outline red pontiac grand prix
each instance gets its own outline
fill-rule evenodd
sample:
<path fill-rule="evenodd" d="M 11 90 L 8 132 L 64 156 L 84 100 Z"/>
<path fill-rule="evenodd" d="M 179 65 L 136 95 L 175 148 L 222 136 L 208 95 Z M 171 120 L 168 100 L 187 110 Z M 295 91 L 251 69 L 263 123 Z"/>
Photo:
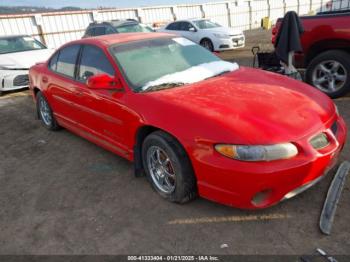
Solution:
<path fill-rule="evenodd" d="M 135 163 L 135 173 L 141 174 L 145 173 L 153 187 L 162 197 L 173 202 L 183 203 L 192 199 L 198 194 L 202 197 L 228 205 L 246 209 L 264 208 L 294 196 L 317 183 L 334 164 L 346 141 L 346 127 L 333 102 L 324 94 L 312 87 L 283 76 L 259 70 L 246 68 L 224 61 L 200 46 L 184 38 L 164 33 L 132 33 L 128 34 L 102 36 L 70 42 L 56 51 L 46 63 L 38 64 L 30 69 L 30 88 L 37 106 L 38 116 L 46 128 L 53 130 L 63 127 Z"/>

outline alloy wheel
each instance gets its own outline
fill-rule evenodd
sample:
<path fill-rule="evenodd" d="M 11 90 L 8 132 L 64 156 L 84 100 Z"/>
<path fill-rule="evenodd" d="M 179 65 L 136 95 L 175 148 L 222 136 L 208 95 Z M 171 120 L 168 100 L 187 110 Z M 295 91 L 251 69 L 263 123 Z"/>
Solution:
<path fill-rule="evenodd" d="M 176 182 L 176 174 L 170 159 L 166 152 L 161 148 L 157 146 L 151 146 L 147 151 L 147 167 L 153 181 L 157 188 L 161 191 L 167 194 L 171 194 L 175 190 Z"/>
<path fill-rule="evenodd" d="M 328 60 L 320 63 L 316 66 L 312 74 L 312 81 L 313 85 L 323 92 L 328 93 L 333 93 L 341 89 L 345 84 L 347 80 L 348 73 L 343 65 L 337 61 L 333 60 Z"/>
<path fill-rule="evenodd" d="M 41 118 L 45 124 L 45 125 L 50 126 L 52 124 L 52 120 L 51 111 L 47 102 L 41 97 L 39 101 L 39 109 Z"/>

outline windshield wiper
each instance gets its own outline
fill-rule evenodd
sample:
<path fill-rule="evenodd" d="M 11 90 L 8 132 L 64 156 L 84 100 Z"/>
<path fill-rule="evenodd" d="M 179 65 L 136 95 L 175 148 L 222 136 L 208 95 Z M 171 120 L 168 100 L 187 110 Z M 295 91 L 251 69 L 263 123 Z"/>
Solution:
<path fill-rule="evenodd" d="M 144 90 L 141 89 L 140 92 L 144 92 L 155 91 L 165 89 L 172 88 L 184 85 L 186 83 L 180 82 L 168 82 L 170 83 L 165 83 L 157 85 L 150 86 L 148 87 Z"/>

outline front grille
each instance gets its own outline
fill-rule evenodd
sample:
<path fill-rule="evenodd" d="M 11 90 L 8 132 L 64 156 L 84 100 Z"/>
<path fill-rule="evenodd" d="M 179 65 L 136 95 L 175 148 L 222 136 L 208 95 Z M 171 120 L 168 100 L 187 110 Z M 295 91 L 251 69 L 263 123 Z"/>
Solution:
<path fill-rule="evenodd" d="M 241 38 L 233 38 L 232 41 L 234 42 L 243 41 L 244 39 L 244 37 L 239 37 Z"/>
<path fill-rule="evenodd" d="M 14 78 L 13 83 L 14 86 L 28 86 L 29 84 L 29 77 L 26 73 L 26 75 L 19 75 Z"/>
<path fill-rule="evenodd" d="M 337 135 L 338 127 L 338 125 L 336 121 L 335 121 L 331 127 L 331 129 L 334 135 Z"/>
<path fill-rule="evenodd" d="M 321 133 L 317 135 L 310 140 L 310 143 L 314 149 L 318 150 L 326 147 L 330 144 L 329 140 L 326 134 L 325 133 Z"/>

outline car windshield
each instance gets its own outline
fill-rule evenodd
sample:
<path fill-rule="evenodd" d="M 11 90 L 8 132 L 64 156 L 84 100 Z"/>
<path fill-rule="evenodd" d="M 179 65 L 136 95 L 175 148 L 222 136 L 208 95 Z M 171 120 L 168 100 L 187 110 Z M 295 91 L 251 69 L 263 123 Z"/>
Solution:
<path fill-rule="evenodd" d="M 117 32 L 120 33 L 124 33 L 141 32 L 154 32 L 154 30 L 146 25 L 138 24 L 134 23 L 136 24 L 127 24 L 119 26 L 116 27 Z"/>
<path fill-rule="evenodd" d="M 209 29 L 213 28 L 222 27 L 222 26 L 216 23 L 209 20 L 197 20 L 192 22 L 200 29 Z"/>
<path fill-rule="evenodd" d="M 138 41 L 115 45 L 110 47 L 110 51 L 115 58 L 126 79 L 134 91 L 152 91 L 162 89 L 173 88 L 184 84 L 197 82 L 227 72 L 233 71 L 238 65 L 223 61 L 215 55 L 208 51 L 204 48 L 184 38 L 178 37 L 168 38 L 170 37 L 163 37 Z"/>
<path fill-rule="evenodd" d="M 2 54 L 20 52 L 35 50 L 46 49 L 46 47 L 41 43 L 35 39 L 31 37 L 27 36 L 17 36 L 15 37 L 1 37 L 0 40 L 0 54 Z"/>

